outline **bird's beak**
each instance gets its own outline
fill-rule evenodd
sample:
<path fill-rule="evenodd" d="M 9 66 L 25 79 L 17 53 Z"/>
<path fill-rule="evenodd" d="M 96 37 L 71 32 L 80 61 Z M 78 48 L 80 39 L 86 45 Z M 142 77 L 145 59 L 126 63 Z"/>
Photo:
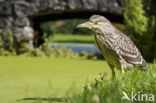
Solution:
<path fill-rule="evenodd" d="M 77 28 L 86 28 L 91 29 L 94 25 L 94 23 L 88 21 L 88 22 L 83 23 L 78 25 Z"/>

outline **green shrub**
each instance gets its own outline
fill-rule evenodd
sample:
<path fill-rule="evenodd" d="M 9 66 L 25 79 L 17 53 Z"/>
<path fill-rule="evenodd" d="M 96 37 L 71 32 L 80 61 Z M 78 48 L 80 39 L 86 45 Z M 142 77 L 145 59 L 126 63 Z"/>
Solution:
<path fill-rule="evenodd" d="M 125 99 L 123 100 L 122 101 L 123 93 L 126 93 L 130 98 L 132 92 L 135 94 L 147 94 L 147 95 L 151 94 L 156 95 L 156 73 L 156 64 L 153 65 L 149 67 L 151 68 L 147 71 L 141 71 L 136 68 L 130 71 L 127 71 L 123 76 L 119 75 L 117 77 L 115 80 L 111 80 L 111 79 L 110 75 L 104 74 L 105 75 L 100 75 L 100 78 L 97 79 L 96 78 L 94 83 L 90 83 L 86 84 L 82 93 L 76 94 L 70 99 L 70 103 L 135 103 L 136 101 L 133 102 Z M 140 102 L 143 103 L 144 103 L 144 101 Z"/>
<path fill-rule="evenodd" d="M 46 22 L 48 23 L 44 23 L 41 25 L 41 29 L 45 32 L 43 33 L 52 34 L 53 34 L 54 31 L 52 27 L 52 23 L 50 22 Z"/>
<path fill-rule="evenodd" d="M 126 25 L 126 29 L 125 30 L 126 34 L 129 34 L 131 38 L 135 43 L 141 52 L 143 56 L 146 60 L 150 62 L 154 60 L 155 57 L 156 59 L 156 45 L 155 41 L 156 37 L 155 34 L 156 36 L 156 16 L 150 15 L 148 13 L 150 12 L 147 12 L 143 9 L 148 7 L 144 7 L 145 5 L 147 6 L 146 2 L 142 3 L 142 0 L 128 0 L 125 5 L 124 20 Z M 149 16 L 147 18 L 146 14 L 147 15 Z M 152 54 L 151 52 L 152 50 Z"/>
<path fill-rule="evenodd" d="M 16 54 L 16 52 L 11 52 L 3 48 L 0 48 L 0 56 L 15 56 Z"/>
<path fill-rule="evenodd" d="M 83 50 L 80 54 L 81 57 L 87 59 L 98 59 L 96 55 L 93 53 L 89 53 L 84 51 Z"/>
<path fill-rule="evenodd" d="M 52 35 L 47 38 L 47 33 L 45 33 L 43 37 L 45 41 L 39 48 L 34 48 L 34 49 L 30 51 L 29 48 L 28 44 L 19 40 L 16 40 L 16 42 L 14 42 L 14 45 L 12 49 L 9 49 L 9 50 L 3 47 L 0 48 L 0 55 L 2 56 L 6 56 L 15 55 L 27 57 L 43 57 L 60 58 L 65 58 L 78 59 L 82 58 L 80 59 L 97 59 L 96 55 L 92 53 L 83 52 L 80 54 L 75 52 L 70 49 L 60 48 L 51 48 L 51 45 L 52 41 L 51 41 L 53 36 Z M 10 39 L 8 40 L 13 40 L 11 39 Z"/>
<path fill-rule="evenodd" d="M 18 38 L 14 37 L 12 30 L 8 27 L 7 26 L 4 30 L 4 34 L 0 36 L 0 43 L 2 44 L 1 47 L 1 48 L 3 52 L 0 53 L 0 55 L 6 56 L 11 55 L 18 55 L 22 54 L 26 52 L 29 52 L 29 46 L 28 41 L 18 40 L 16 39 Z"/>
<path fill-rule="evenodd" d="M 87 29 L 77 29 L 76 26 L 81 23 L 87 21 L 83 19 L 71 19 L 69 20 L 62 20 L 56 21 L 45 23 L 44 22 L 41 26 L 41 30 L 42 28 L 43 32 L 49 34 L 49 35 L 61 33 L 62 34 L 87 34 L 85 35 L 92 34 L 90 33 L 92 32 Z"/>
<path fill-rule="evenodd" d="M 142 0 L 130 0 L 128 1 L 127 1 L 125 5 L 124 18 L 125 23 L 127 27 L 127 31 L 131 32 L 129 33 L 134 33 L 134 35 L 138 34 L 140 35 L 144 35 L 144 33 L 148 31 L 147 30 L 148 19 L 145 15 L 145 10 L 144 12 Z"/>

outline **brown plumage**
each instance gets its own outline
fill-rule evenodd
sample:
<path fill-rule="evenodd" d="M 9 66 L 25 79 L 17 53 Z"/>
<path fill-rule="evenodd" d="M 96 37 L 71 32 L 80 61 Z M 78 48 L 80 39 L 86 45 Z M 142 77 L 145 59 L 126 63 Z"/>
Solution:
<path fill-rule="evenodd" d="M 124 69 L 131 68 L 135 65 L 142 66 L 146 68 L 144 69 L 148 69 L 148 67 L 146 64 L 146 63 L 141 54 L 135 45 L 130 38 L 123 33 L 112 25 L 110 21 L 104 17 L 99 15 L 94 15 L 90 17 L 89 22 L 84 23 L 77 26 L 78 27 L 83 27 L 88 28 L 94 31 L 95 35 L 95 40 L 98 47 L 105 59 L 109 65 L 112 71 L 113 75 L 115 75 L 114 69 L 115 67 L 119 69 L 124 73 Z"/>

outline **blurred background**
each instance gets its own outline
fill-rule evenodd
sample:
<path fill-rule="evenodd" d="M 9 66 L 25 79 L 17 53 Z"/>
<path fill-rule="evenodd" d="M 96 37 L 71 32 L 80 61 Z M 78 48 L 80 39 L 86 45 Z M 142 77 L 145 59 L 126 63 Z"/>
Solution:
<path fill-rule="evenodd" d="M 3 85 L 0 85 L 0 97 L 3 97 L 2 101 L 6 103 L 10 101 L 14 101 L 18 98 L 48 96 L 63 96 L 74 82 L 76 88 L 81 89 L 85 83 L 86 78 L 92 79 L 99 76 L 98 73 L 110 72 L 109 68 L 101 54 L 97 48 L 94 40 L 94 36 L 93 32 L 87 29 L 80 29 L 76 28 L 77 25 L 88 20 L 91 15 L 95 14 L 102 15 L 109 19 L 114 26 L 130 37 L 139 49 L 147 62 L 152 63 L 156 57 L 156 0 L 0 0 L 0 72 L 0 80 Z M 9 100 L 8 97 L 13 96 Z M 52 90 L 52 85 L 54 86 Z"/>
<path fill-rule="evenodd" d="M 100 1 L 92 0 L 85 0 L 81 2 L 77 0 L 73 1 L 72 0 L 62 1 L 57 0 L 45 1 L 39 0 L 35 1 L 31 0 L 2 0 L 0 3 L 0 21 L 1 23 L 0 28 L 1 40 L 0 45 L 1 43 L 0 55 L 28 55 L 35 56 L 42 55 L 48 56 L 56 53 L 50 53 L 51 51 L 46 50 L 53 48 L 54 51 L 61 50 L 57 48 L 64 48 L 65 51 L 71 50 L 81 56 L 81 52 L 83 51 L 82 55 L 89 55 L 91 52 L 94 58 L 101 59 L 104 57 L 100 56 L 100 53 L 94 44 L 93 34 L 90 30 L 86 29 L 77 29 L 76 26 L 77 25 L 88 20 L 91 15 L 96 14 L 102 15 L 109 19 L 113 24 L 116 27 L 128 35 L 135 43 L 139 48 L 144 57 L 147 61 L 152 62 L 156 56 L 156 49 L 155 38 L 156 40 L 155 31 L 155 0 L 133 0 L 127 4 L 125 0 L 111 0 L 113 1 L 105 0 Z M 45 54 L 48 51 L 49 53 Z M 152 53 L 149 51 L 153 51 Z"/>

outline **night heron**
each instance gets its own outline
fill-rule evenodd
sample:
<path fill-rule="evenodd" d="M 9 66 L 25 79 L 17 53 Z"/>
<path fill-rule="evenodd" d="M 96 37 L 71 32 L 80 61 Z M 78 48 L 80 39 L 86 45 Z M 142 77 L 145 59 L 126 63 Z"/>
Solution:
<path fill-rule="evenodd" d="M 115 78 L 115 73 L 114 68 L 120 69 L 123 75 L 125 69 L 132 68 L 136 65 L 141 66 L 146 68 L 144 69 L 148 69 L 148 67 L 146 63 L 141 54 L 135 45 L 128 36 L 127 36 L 119 30 L 113 26 L 109 20 L 102 16 L 98 15 L 94 15 L 90 17 L 89 21 L 81 24 L 76 27 L 82 27 L 90 29 L 94 31 L 95 40 L 98 47 L 100 51 L 104 57 L 110 67 L 112 71 L 112 74 Z"/>

